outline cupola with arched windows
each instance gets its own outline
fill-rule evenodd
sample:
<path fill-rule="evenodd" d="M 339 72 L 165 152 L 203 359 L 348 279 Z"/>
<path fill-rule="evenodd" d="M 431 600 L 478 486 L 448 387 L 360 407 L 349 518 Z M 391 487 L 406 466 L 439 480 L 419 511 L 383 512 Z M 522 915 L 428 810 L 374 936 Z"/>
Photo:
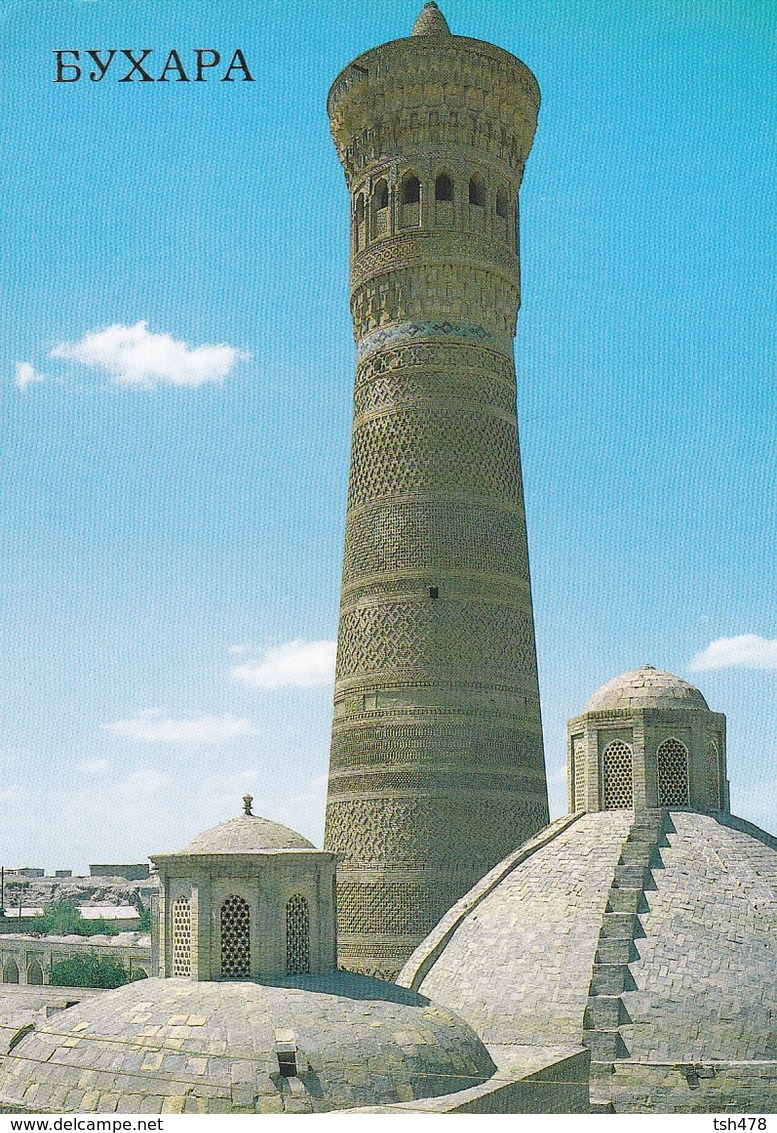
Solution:
<path fill-rule="evenodd" d="M 291 829 L 253 814 L 251 796 L 244 796 L 244 814 L 203 832 L 178 853 L 153 857 L 161 880 L 152 933 L 152 974 L 201 980 L 272 979 L 325 972 L 337 967 L 335 900 L 336 854 L 316 849 L 309 841 Z"/>
<path fill-rule="evenodd" d="M 568 722 L 569 810 L 589 811 L 683 807 L 704 811 L 729 811 L 729 799 L 725 756 L 726 716 L 711 711 L 700 691 L 681 678 L 647 665 L 611 680 L 592 695 L 581 714 Z"/>

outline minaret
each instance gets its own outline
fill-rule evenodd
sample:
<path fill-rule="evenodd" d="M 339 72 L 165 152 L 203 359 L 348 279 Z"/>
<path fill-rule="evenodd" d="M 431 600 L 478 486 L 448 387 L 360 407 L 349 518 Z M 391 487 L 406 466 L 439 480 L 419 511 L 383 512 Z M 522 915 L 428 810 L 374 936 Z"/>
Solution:
<path fill-rule="evenodd" d="M 454 35 L 434 3 L 425 5 L 410 36 L 364 52 L 343 70 L 330 90 L 327 113 L 351 197 L 351 308 L 358 355 L 336 672 L 325 847 L 340 854 L 338 890 L 340 965 L 391 978 L 445 911 L 498 861 L 549 821 L 516 411 L 516 382 L 512 346 L 519 300 L 517 193 L 536 125 L 540 93 L 532 73 L 511 54 L 484 42 Z"/>

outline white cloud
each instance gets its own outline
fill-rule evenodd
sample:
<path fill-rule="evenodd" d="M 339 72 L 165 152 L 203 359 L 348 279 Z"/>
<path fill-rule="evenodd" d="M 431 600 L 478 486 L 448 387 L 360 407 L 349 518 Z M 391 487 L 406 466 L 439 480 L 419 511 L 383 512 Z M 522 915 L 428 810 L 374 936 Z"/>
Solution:
<path fill-rule="evenodd" d="M 23 391 L 27 389 L 29 385 L 47 381 L 46 376 L 38 372 L 33 365 L 27 362 L 17 362 L 15 368 L 15 383 L 18 388 Z"/>
<path fill-rule="evenodd" d="M 231 674 L 234 679 L 251 687 L 266 689 L 289 687 L 309 688 L 329 685 L 333 682 L 336 642 L 327 640 L 307 642 L 300 639 L 297 639 L 266 650 L 260 661 L 248 661 L 231 669 Z"/>
<path fill-rule="evenodd" d="M 752 634 L 747 634 L 728 638 L 718 638 L 705 649 L 694 656 L 689 667 L 693 671 L 700 671 L 738 667 L 757 669 L 777 669 L 777 639 L 768 639 Z"/>
<path fill-rule="evenodd" d="M 87 775 L 93 776 L 97 776 L 105 774 L 109 768 L 108 760 L 96 758 L 94 759 L 87 759 L 82 761 L 77 764 L 77 770 Z"/>
<path fill-rule="evenodd" d="M 554 771 L 549 780 L 552 785 L 565 787 L 567 782 L 567 764 L 562 764 Z"/>
<path fill-rule="evenodd" d="M 328 777 L 325 772 L 314 776 L 295 791 L 281 800 L 276 801 L 271 817 L 294 830 L 301 833 L 316 845 L 322 845 L 323 839 L 325 808 Z M 254 813 L 261 813 L 255 804 Z"/>
<path fill-rule="evenodd" d="M 119 786 L 116 793 L 125 798 L 154 795 L 169 785 L 169 778 L 163 774 L 151 768 L 138 770 L 127 777 Z"/>
<path fill-rule="evenodd" d="M 228 714 L 220 717 L 205 715 L 190 718 L 176 719 L 166 716 L 159 710 L 147 710 L 130 719 L 114 721 L 103 725 L 105 729 L 117 736 L 146 743 L 218 745 L 228 743 L 238 738 L 256 735 L 257 731 L 250 721 L 244 718 L 237 718 Z"/>
<path fill-rule="evenodd" d="M 196 387 L 208 382 L 217 382 L 225 379 L 237 361 L 247 359 L 250 355 L 226 344 L 192 346 L 167 334 L 149 332 L 147 320 L 132 325 L 115 324 L 103 330 L 88 333 L 79 342 L 61 342 L 51 352 L 51 357 L 80 362 L 89 367 L 106 372 L 119 384 L 133 385 L 148 389 L 160 384 Z"/>

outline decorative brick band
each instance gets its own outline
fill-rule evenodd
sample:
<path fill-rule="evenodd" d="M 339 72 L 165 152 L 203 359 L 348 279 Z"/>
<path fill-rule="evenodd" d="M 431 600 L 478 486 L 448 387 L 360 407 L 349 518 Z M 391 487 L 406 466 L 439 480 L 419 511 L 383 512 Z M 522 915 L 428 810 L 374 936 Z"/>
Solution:
<path fill-rule="evenodd" d="M 437 321 L 403 322 L 391 327 L 378 329 L 361 340 L 357 347 L 357 352 L 359 359 L 385 346 L 414 341 L 418 339 L 458 340 L 488 344 L 495 344 L 498 340 L 496 334 L 487 330 L 482 326 L 459 322 Z"/>

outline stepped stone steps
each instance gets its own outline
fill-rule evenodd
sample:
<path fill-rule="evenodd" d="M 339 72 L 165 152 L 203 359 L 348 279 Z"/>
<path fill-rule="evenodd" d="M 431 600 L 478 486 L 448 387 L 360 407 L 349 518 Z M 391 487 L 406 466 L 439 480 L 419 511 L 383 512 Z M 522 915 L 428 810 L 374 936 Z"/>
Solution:
<path fill-rule="evenodd" d="M 636 913 L 632 913 L 616 911 L 607 911 L 605 915 L 600 933 L 600 941 L 620 939 L 634 939 L 639 927 L 639 919 Z"/>
<path fill-rule="evenodd" d="M 611 888 L 606 909 L 607 913 L 640 913 L 649 911 L 642 888 Z"/>
<path fill-rule="evenodd" d="M 622 992 L 636 990 L 628 965 L 594 963 L 592 978 L 589 990 L 589 997 L 619 996 Z"/>
<path fill-rule="evenodd" d="M 629 964 L 639 958 L 635 941 L 644 935 L 639 914 L 648 910 L 645 891 L 656 888 L 651 870 L 662 867 L 659 845 L 666 844 L 663 812 L 653 811 L 636 816 L 623 843 L 605 908 L 589 988 L 589 996 L 583 1020 L 583 1040 L 591 1054 L 591 1111 L 599 1113 L 614 1112 L 608 1093 L 608 1082 L 614 1070 L 614 1062 L 630 1057 L 619 1027 L 631 1021 L 621 996 L 635 987 Z"/>
<path fill-rule="evenodd" d="M 646 865 L 624 865 L 618 864 L 616 868 L 613 884 L 613 888 L 622 888 L 644 890 L 654 887 L 654 883 L 650 867 Z"/>

